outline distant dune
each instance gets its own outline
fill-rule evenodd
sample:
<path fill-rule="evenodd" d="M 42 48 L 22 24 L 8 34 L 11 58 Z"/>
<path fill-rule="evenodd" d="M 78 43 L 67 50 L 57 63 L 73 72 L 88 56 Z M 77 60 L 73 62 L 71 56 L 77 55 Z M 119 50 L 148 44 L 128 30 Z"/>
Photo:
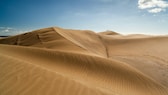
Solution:
<path fill-rule="evenodd" d="M 129 35 L 125 36 L 118 33 L 112 31 L 108 31 L 97 33 L 91 31 L 85 30 L 78 30 L 64 29 L 56 27 L 51 27 L 13 36 L 2 38 L 0 40 L 0 95 L 168 95 L 168 36 L 157 36 L 135 35 Z"/>
<path fill-rule="evenodd" d="M 112 31 L 106 30 L 108 31 L 101 32 L 97 34 L 106 35 L 119 35 L 119 33 Z"/>

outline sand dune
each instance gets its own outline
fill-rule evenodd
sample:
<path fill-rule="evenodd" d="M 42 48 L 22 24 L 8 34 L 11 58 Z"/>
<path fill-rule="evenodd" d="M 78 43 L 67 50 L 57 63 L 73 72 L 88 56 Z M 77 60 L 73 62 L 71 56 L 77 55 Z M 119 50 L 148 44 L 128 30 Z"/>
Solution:
<path fill-rule="evenodd" d="M 106 35 L 121 35 L 119 33 L 112 31 L 106 30 L 108 31 L 100 32 L 97 34 Z"/>
<path fill-rule="evenodd" d="M 166 36 L 132 36 L 124 36 L 117 33 L 113 34 L 105 32 L 101 33 L 95 33 L 91 31 L 85 30 L 78 30 L 64 29 L 56 27 L 52 27 L 38 30 L 10 37 L 0 39 L 0 84 L 0 95 L 168 95 L 168 48 L 168 37 Z"/>

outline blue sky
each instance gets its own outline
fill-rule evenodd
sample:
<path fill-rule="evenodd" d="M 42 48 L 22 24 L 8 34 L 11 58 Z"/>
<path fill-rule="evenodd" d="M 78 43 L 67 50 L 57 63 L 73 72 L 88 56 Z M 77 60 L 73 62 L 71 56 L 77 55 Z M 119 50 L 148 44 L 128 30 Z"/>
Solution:
<path fill-rule="evenodd" d="M 168 0 L 0 0 L 0 35 L 11 35 L 24 32 L 30 31 L 36 29 L 54 26 L 65 28 L 76 29 L 92 30 L 96 32 L 111 30 L 118 32 L 122 34 L 160 34 L 168 34 Z"/>

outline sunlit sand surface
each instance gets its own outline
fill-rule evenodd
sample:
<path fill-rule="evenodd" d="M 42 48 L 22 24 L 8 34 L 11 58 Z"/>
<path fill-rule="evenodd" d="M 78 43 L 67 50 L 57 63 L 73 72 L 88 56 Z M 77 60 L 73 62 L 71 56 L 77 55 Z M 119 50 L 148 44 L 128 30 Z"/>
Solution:
<path fill-rule="evenodd" d="M 13 36 L 0 39 L 0 95 L 168 95 L 168 36 L 160 36 L 138 35 L 122 35 L 118 33 L 112 31 L 108 31 L 97 33 L 91 31 L 85 30 L 78 30 L 64 29 L 56 27 L 51 27 Z"/>

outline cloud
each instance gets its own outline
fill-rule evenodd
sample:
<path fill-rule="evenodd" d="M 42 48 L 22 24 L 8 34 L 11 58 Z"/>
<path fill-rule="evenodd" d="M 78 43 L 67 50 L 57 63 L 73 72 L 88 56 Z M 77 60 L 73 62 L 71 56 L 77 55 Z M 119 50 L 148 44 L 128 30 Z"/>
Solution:
<path fill-rule="evenodd" d="M 15 35 L 21 33 L 28 32 L 28 31 L 14 28 L 8 27 L 0 27 L 0 36 L 13 35 Z"/>
<path fill-rule="evenodd" d="M 13 30 L 13 28 L 7 27 L 0 27 L 0 32 L 9 32 Z"/>
<path fill-rule="evenodd" d="M 148 9 L 146 10 L 150 13 L 158 13 L 166 10 L 167 7 L 168 9 L 168 2 L 167 2 L 163 0 L 139 0 L 138 3 L 138 8 L 141 9 Z"/>
<path fill-rule="evenodd" d="M 149 13 L 158 13 L 162 11 L 165 11 L 165 9 L 159 8 L 156 8 L 148 10 Z"/>

